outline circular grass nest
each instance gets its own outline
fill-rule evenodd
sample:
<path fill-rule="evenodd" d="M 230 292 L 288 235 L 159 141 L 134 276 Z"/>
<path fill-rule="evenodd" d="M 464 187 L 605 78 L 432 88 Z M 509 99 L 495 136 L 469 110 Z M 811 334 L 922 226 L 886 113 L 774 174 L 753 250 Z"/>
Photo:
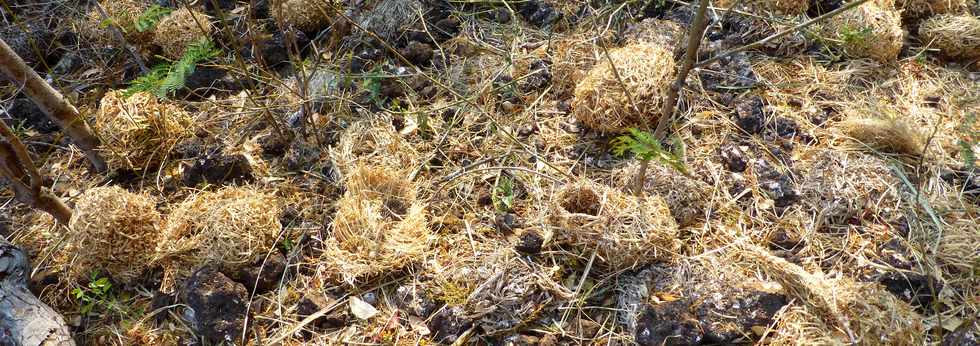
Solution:
<path fill-rule="evenodd" d="M 608 59 L 601 59 L 576 86 L 572 102 L 573 114 L 581 124 L 598 131 L 610 133 L 622 132 L 632 127 L 647 127 L 656 122 L 662 112 L 668 90 L 675 74 L 675 64 L 671 50 L 658 45 L 639 43 L 611 50 Z"/>
<path fill-rule="evenodd" d="M 565 186 L 555 194 L 551 202 L 547 217 L 548 223 L 556 228 L 555 241 L 561 244 L 568 244 L 588 255 L 593 250 L 597 251 L 596 256 L 613 270 L 627 269 L 647 263 L 653 260 L 669 258 L 679 250 L 678 227 L 665 201 L 658 196 L 634 197 L 601 185 L 586 181 L 582 181 Z"/>
<path fill-rule="evenodd" d="M 411 167 L 421 158 L 419 152 L 399 134 L 389 122 L 372 120 L 363 120 L 354 123 L 343 131 L 337 144 L 329 153 L 335 166 L 339 168 L 342 174 L 348 174 L 356 169 L 360 164 L 364 162 L 391 167 Z"/>
<path fill-rule="evenodd" d="M 210 37 L 213 30 L 209 17 L 205 14 L 198 11 L 185 8 L 181 8 L 174 11 L 158 23 L 155 30 L 154 43 L 162 48 L 163 54 L 168 58 L 176 60 L 181 58 L 189 45 Z"/>
<path fill-rule="evenodd" d="M 959 13 L 967 8 L 967 0 L 898 0 L 895 4 L 896 8 L 902 12 L 902 16 L 906 18 L 926 18 L 934 15 Z"/>
<path fill-rule="evenodd" d="M 337 203 L 337 210 L 331 225 L 332 237 L 325 239 L 321 261 L 344 281 L 352 284 L 358 281 L 400 268 L 409 263 L 421 259 L 432 237 L 428 230 L 425 204 L 417 200 L 415 186 L 402 173 L 380 166 L 358 165 L 346 179 L 347 190 Z"/>
<path fill-rule="evenodd" d="M 748 1 L 743 1 L 739 7 L 743 7 L 752 12 L 757 12 L 761 11 L 784 15 L 792 15 L 805 13 L 809 7 L 809 1 L 805 0 L 750 0 Z M 726 9 L 736 5 L 740 0 L 722 0 L 715 3 L 715 6 Z"/>
<path fill-rule="evenodd" d="M 139 18 L 149 7 L 146 2 L 135 0 L 104 0 L 99 2 L 114 25 L 118 27 L 123 34 L 127 42 L 136 45 L 141 45 L 151 42 L 154 36 L 152 30 L 140 32 L 136 28 L 136 24 Z M 105 19 L 93 4 L 85 15 L 84 21 L 80 22 L 80 34 L 90 40 L 108 44 L 118 44 L 113 35 L 105 25 Z"/>
<path fill-rule="evenodd" d="M 98 111 L 94 114 L 93 125 L 96 133 L 102 141 L 104 154 L 108 163 L 111 168 L 138 171 L 151 170 L 160 164 L 179 140 L 192 135 L 192 117 L 176 105 L 159 102 L 156 97 L 147 93 L 138 93 L 126 98 L 121 91 L 111 91 L 102 98 Z"/>
<path fill-rule="evenodd" d="M 66 255 L 71 256 L 66 262 L 70 277 L 82 279 L 86 278 L 94 271 L 100 271 L 123 283 L 131 283 L 136 279 L 149 267 L 160 233 L 162 218 L 153 199 L 146 195 L 131 193 L 117 186 L 92 188 L 86 191 L 77 199 L 74 212 L 70 221 Z"/>
<path fill-rule="evenodd" d="M 183 277 L 205 264 L 215 265 L 223 271 L 233 271 L 254 262 L 275 249 L 277 238 L 281 230 L 280 219 L 282 212 L 281 202 L 279 198 L 250 187 L 226 187 L 214 192 L 203 192 L 190 197 L 178 205 L 170 214 L 165 223 L 155 259 L 163 265 L 165 270 L 165 287 L 172 285 L 174 279 Z"/>
<path fill-rule="evenodd" d="M 941 54 L 952 59 L 971 60 L 980 58 L 980 18 L 969 15 L 940 15 L 928 19 L 919 25 L 919 34 L 923 44 L 939 49 Z"/>
<path fill-rule="evenodd" d="M 328 7 L 327 2 L 315 0 L 271 0 L 269 6 L 270 12 L 280 27 L 291 27 L 307 33 L 313 33 L 324 29 L 330 25 L 334 14 L 339 9 L 336 7 Z M 331 6 L 340 6 L 338 5 L 328 5 Z"/>
<path fill-rule="evenodd" d="M 833 17 L 827 19 L 821 30 L 823 36 L 833 41 L 844 54 L 852 58 L 870 58 L 882 63 L 894 61 L 897 57 L 902 47 L 904 34 L 901 24 L 901 16 L 894 8 L 893 4 L 887 1 L 876 2 L 871 1 Z"/>

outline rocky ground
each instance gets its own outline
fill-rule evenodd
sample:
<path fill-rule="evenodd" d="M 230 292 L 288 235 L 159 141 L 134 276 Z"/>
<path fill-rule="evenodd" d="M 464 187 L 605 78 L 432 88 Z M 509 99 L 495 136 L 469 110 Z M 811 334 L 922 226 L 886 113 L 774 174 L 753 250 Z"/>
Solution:
<path fill-rule="evenodd" d="M 89 1 L 1 2 L 0 37 L 79 108 L 102 141 L 110 172 L 90 173 L 84 157 L 15 85 L 1 84 L 3 119 L 25 142 L 49 189 L 75 209 L 70 226 L 57 225 L 50 216 L 18 204 L 8 188 L 1 194 L 0 233 L 33 256 L 32 291 L 65 316 L 78 343 L 87 345 L 336 344 L 667 345 L 757 344 L 976 345 L 980 336 L 980 174 L 973 155 L 980 150 L 980 7 L 960 1 L 874 0 L 820 23 L 694 68 L 682 92 L 668 150 L 683 153 L 679 166 L 652 161 L 639 195 L 629 189 L 641 163 L 633 154 L 616 155 L 616 139 L 632 127 L 653 130 L 684 52 L 696 5 L 679 1 L 211 0 L 197 2 L 128 0 L 94 3 Z M 748 44 L 844 6 L 838 1 L 712 1 L 699 61 Z"/>

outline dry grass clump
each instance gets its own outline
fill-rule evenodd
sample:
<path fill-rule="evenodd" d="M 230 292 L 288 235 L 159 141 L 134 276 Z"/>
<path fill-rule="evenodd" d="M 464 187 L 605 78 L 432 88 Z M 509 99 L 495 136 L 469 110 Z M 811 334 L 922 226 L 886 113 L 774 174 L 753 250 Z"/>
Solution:
<path fill-rule="evenodd" d="M 658 196 L 634 197 L 601 185 L 586 181 L 582 181 L 565 186 L 554 195 L 547 216 L 548 223 L 556 227 L 555 240 L 560 243 L 566 243 L 585 252 L 597 251 L 597 257 L 615 270 L 630 268 L 660 258 L 670 258 L 680 247 L 677 225 L 663 199 Z"/>
<path fill-rule="evenodd" d="M 924 141 L 921 134 L 901 119 L 891 118 L 849 118 L 838 124 L 845 134 L 855 140 L 874 149 L 900 155 L 917 156 L 921 155 L 924 147 Z"/>
<path fill-rule="evenodd" d="M 895 4 L 896 8 L 902 11 L 903 17 L 910 18 L 924 18 L 933 15 L 962 12 L 967 6 L 967 0 L 897 0 Z"/>
<path fill-rule="evenodd" d="M 418 17 L 419 11 L 425 11 L 421 3 L 417 0 L 375 0 L 369 9 L 364 9 L 360 15 L 355 19 L 363 30 L 369 31 L 390 42 L 396 40 L 400 34 L 406 30 Z"/>
<path fill-rule="evenodd" d="M 380 120 L 363 120 L 354 123 L 344 130 L 336 146 L 329 152 L 333 163 L 345 174 L 354 171 L 356 167 L 365 162 L 369 162 L 372 164 L 403 168 L 415 165 L 420 155 L 415 148 L 398 133 L 391 124 Z"/>
<path fill-rule="evenodd" d="M 671 51 L 661 46 L 640 43 L 611 50 L 609 55 L 612 65 L 605 59 L 600 61 L 576 86 L 572 103 L 573 114 L 578 121 L 584 125 L 601 132 L 621 132 L 630 127 L 642 127 L 655 123 L 661 113 L 667 91 L 673 79 L 675 64 Z"/>
<path fill-rule="evenodd" d="M 383 167 L 363 164 L 357 167 L 346 179 L 347 190 L 338 202 L 336 214 L 331 225 L 332 236 L 324 240 L 321 262 L 344 281 L 352 284 L 359 280 L 399 268 L 420 258 L 429 244 L 432 236 L 429 232 L 427 224 L 426 205 L 417 200 L 415 186 L 400 172 Z"/>
<path fill-rule="evenodd" d="M 628 44 L 645 43 L 665 47 L 669 47 L 677 44 L 686 35 L 686 31 L 675 21 L 652 18 L 647 18 L 629 28 L 624 34 L 624 41 Z"/>
<path fill-rule="evenodd" d="M 317 32 L 329 26 L 332 21 L 333 12 L 337 10 L 336 8 L 330 8 L 327 6 L 328 2 L 313 0 L 272 0 L 269 5 L 270 13 L 282 27 L 290 26 L 305 32 Z"/>
<path fill-rule="evenodd" d="M 946 265 L 950 266 L 963 273 L 970 274 L 977 273 L 980 268 L 980 231 L 977 227 L 979 220 L 963 217 L 954 221 L 943 229 L 942 237 L 939 244 L 938 258 Z M 976 279 L 980 282 L 980 277 Z"/>
<path fill-rule="evenodd" d="M 156 209 L 156 203 L 149 196 L 131 193 L 117 186 L 92 188 L 86 191 L 77 199 L 74 212 L 71 219 L 66 252 L 69 275 L 74 278 L 85 278 L 93 271 L 100 271 L 121 282 L 130 283 L 148 268 L 160 235 L 162 217 Z"/>
<path fill-rule="evenodd" d="M 144 13 L 149 7 L 146 2 L 137 0 L 101 0 L 100 4 L 114 24 L 122 31 L 128 43 L 139 45 L 153 41 L 153 31 L 139 32 L 135 26 L 140 15 Z M 104 25 L 104 19 L 94 4 L 85 15 L 84 20 L 80 25 L 79 32 L 88 39 L 109 44 L 118 44 L 112 37 L 112 33 Z"/>
<path fill-rule="evenodd" d="M 695 225 L 704 218 L 705 213 L 711 202 L 711 186 L 703 182 L 684 175 L 669 167 L 655 163 L 651 163 L 645 181 L 644 192 L 657 195 L 663 198 L 676 222 L 681 228 Z M 625 167 L 617 177 L 617 183 L 628 187 L 638 169 L 638 162 Z"/>
<path fill-rule="evenodd" d="M 432 283 L 426 285 L 432 295 L 448 305 L 443 309 L 461 309 L 463 318 L 482 328 L 484 334 L 490 336 L 507 335 L 543 316 L 549 308 L 572 297 L 572 293 L 560 283 L 561 269 L 557 266 L 547 267 L 523 258 L 505 245 L 491 243 L 480 246 L 473 253 L 460 256 L 443 256 L 427 269 L 427 276 L 432 278 Z"/>
<path fill-rule="evenodd" d="M 765 249 L 752 245 L 742 244 L 736 252 L 736 256 L 758 268 L 781 284 L 786 292 L 803 303 L 805 308 L 789 310 L 792 318 L 783 318 L 777 325 L 777 340 L 773 340 L 773 344 L 791 344 L 804 340 L 808 343 L 814 340 L 834 340 L 834 343 L 847 342 L 863 345 L 921 345 L 924 340 L 925 329 L 922 318 L 907 303 L 903 302 L 877 284 L 856 282 L 846 277 L 829 278 L 820 273 L 810 273 L 799 266 L 771 254 Z"/>
<path fill-rule="evenodd" d="M 872 1 L 828 19 L 821 31 L 824 36 L 834 41 L 845 54 L 853 58 L 870 58 L 882 63 L 894 61 L 901 49 L 903 42 L 903 33 L 900 14 L 894 8 L 893 4 L 887 1 L 876 2 Z"/>
<path fill-rule="evenodd" d="M 751 0 L 749 1 L 744 1 L 740 4 L 753 12 L 762 11 L 770 11 L 779 14 L 788 15 L 805 13 L 809 6 L 809 1 L 803 0 Z M 721 0 L 714 5 L 723 8 L 729 8 L 737 4 L 737 0 Z"/>
<path fill-rule="evenodd" d="M 552 91 L 560 98 L 571 97 L 578 82 L 584 78 L 589 71 L 599 60 L 602 55 L 602 50 L 599 45 L 601 40 L 608 42 L 610 37 L 597 36 L 594 32 L 571 34 L 559 38 L 550 44 L 541 47 L 532 52 L 531 55 L 538 58 L 545 59 L 551 62 L 550 71 L 552 75 Z M 519 65 L 515 76 L 520 77 L 530 72 L 528 68 Z"/>
<path fill-rule="evenodd" d="M 966 14 L 964 15 L 942 15 L 929 18 L 920 25 L 919 30 L 923 43 L 936 48 L 944 55 L 951 58 L 967 60 L 980 58 L 980 18 Z"/>
<path fill-rule="evenodd" d="M 111 91 L 102 98 L 98 111 L 94 115 L 93 124 L 96 132 L 103 142 L 103 151 L 111 168 L 141 171 L 147 169 L 151 169 L 162 161 L 178 141 L 192 134 L 191 126 L 192 122 L 191 116 L 180 108 L 172 104 L 159 102 L 155 97 L 147 93 L 141 93 L 125 98 L 122 91 Z"/>
<path fill-rule="evenodd" d="M 282 213 L 281 202 L 278 197 L 247 187 L 226 187 L 214 192 L 203 192 L 192 196 L 175 207 L 166 220 L 161 241 L 156 249 L 155 259 L 165 266 L 165 279 L 172 279 L 186 275 L 205 264 L 213 264 L 224 270 L 232 270 L 251 263 L 275 249 L 277 237 L 281 231 L 280 218 Z M 174 283 L 165 281 L 165 285 Z"/>
<path fill-rule="evenodd" d="M 846 220 L 861 213 L 871 212 L 877 214 L 899 211 L 902 203 L 900 193 L 901 181 L 893 173 L 884 160 L 859 152 L 847 152 L 839 149 L 815 148 L 801 155 L 799 169 L 801 176 L 798 184 L 803 203 L 816 215 L 822 218 L 814 222 L 835 225 L 844 225 Z"/>
<path fill-rule="evenodd" d="M 213 29 L 208 16 L 198 11 L 185 8 L 179 8 L 163 19 L 158 23 L 155 29 L 154 43 L 162 48 L 164 55 L 171 59 L 180 59 L 183 55 L 189 45 L 211 36 Z"/>

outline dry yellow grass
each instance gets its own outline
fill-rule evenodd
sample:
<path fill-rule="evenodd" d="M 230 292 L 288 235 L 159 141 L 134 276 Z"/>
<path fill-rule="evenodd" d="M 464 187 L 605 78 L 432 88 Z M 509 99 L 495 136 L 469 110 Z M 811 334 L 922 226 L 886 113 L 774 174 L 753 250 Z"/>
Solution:
<path fill-rule="evenodd" d="M 957 13 L 965 11 L 967 4 L 967 0 L 897 0 L 895 4 L 896 8 L 902 12 L 902 16 L 906 18 L 926 18 L 933 15 Z"/>
<path fill-rule="evenodd" d="M 895 154 L 913 156 L 918 156 L 922 154 L 924 143 L 923 136 L 904 121 L 899 119 L 879 118 L 849 118 L 838 125 L 846 135 L 871 148 Z"/>
<path fill-rule="evenodd" d="M 61 258 L 72 278 L 85 279 L 94 271 L 102 272 L 123 283 L 131 283 L 136 279 L 149 267 L 153 252 L 159 239 L 162 218 L 153 199 L 148 196 L 129 192 L 119 187 L 94 187 L 84 192 L 77 200 L 70 224 L 67 246 Z"/>
<path fill-rule="evenodd" d="M 169 214 L 164 224 L 162 239 L 156 249 L 155 260 L 165 267 L 165 288 L 171 288 L 177 279 L 189 274 L 204 264 L 212 264 L 223 270 L 234 270 L 253 262 L 276 248 L 276 241 L 281 231 L 280 219 L 282 212 L 281 202 L 279 198 L 251 187 L 226 187 L 214 192 L 202 192 L 191 196 L 174 208 Z"/>
<path fill-rule="evenodd" d="M 149 8 L 146 2 L 137 0 L 101 0 L 99 2 L 111 20 L 123 33 L 128 43 L 142 45 L 153 41 L 153 31 L 139 32 L 136 28 L 138 17 Z M 114 39 L 111 32 L 104 25 L 105 21 L 103 17 L 93 5 L 86 14 L 83 22 L 80 22 L 80 33 L 88 39 L 111 44 L 118 44 Z"/>
<path fill-rule="evenodd" d="M 432 239 L 428 229 L 425 203 L 417 200 L 415 186 L 400 172 L 380 166 L 363 164 L 357 166 L 346 179 L 347 191 L 337 203 L 337 211 L 331 225 L 332 237 L 324 240 L 320 261 L 336 278 L 352 284 L 366 278 L 400 268 L 421 258 Z"/>
<path fill-rule="evenodd" d="M 969 60 L 980 58 L 980 18 L 967 14 L 962 15 L 939 15 L 928 19 L 919 26 L 919 33 L 924 45 L 938 49 L 945 56 L 956 59 Z"/>
<path fill-rule="evenodd" d="M 673 79 L 675 64 L 671 51 L 661 46 L 640 43 L 610 50 L 608 59 L 601 59 L 576 86 L 572 106 L 573 115 L 581 124 L 601 132 L 621 132 L 631 127 L 645 127 L 655 123 L 659 119 L 669 86 Z"/>
<path fill-rule="evenodd" d="M 137 171 L 152 170 L 163 161 L 177 142 L 193 133 L 191 116 L 174 104 L 157 101 L 155 96 L 145 93 L 138 93 L 125 99 L 122 91 L 111 91 L 104 96 L 92 121 L 95 132 L 101 138 L 103 145 L 103 152 L 110 167 L 114 169 L 125 169 Z"/>
<path fill-rule="evenodd" d="M 416 164 L 419 159 L 419 154 L 416 149 L 405 140 L 402 135 L 396 132 L 393 126 L 380 120 L 361 120 L 352 124 L 344 130 L 337 144 L 330 152 L 330 156 L 335 166 L 339 168 L 342 174 L 348 174 L 354 171 L 358 165 L 365 163 L 403 168 L 410 167 Z"/>
<path fill-rule="evenodd" d="M 749 1 L 742 1 L 740 7 L 744 7 L 753 12 L 768 11 L 778 14 L 788 15 L 805 13 L 809 6 L 809 2 L 800 0 L 751 0 Z M 730 8 L 736 4 L 736 0 L 723 0 L 717 2 L 715 5 L 722 8 Z"/>
<path fill-rule="evenodd" d="M 180 59 L 188 46 L 203 39 L 209 39 L 214 29 L 208 16 L 198 11 L 182 7 L 174 11 L 166 17 L 160 20 L 155 29 L 154 42 L 156 45 L 160 46 L 165 56 L 171 59 Z"/>
<path fill-rule="evenodd" d="M 650 196 L 637 198 L 598 184 L 582 181 L 566 186 L 554 194 L 547 216 L 548 223 L 555 228 L 555 242 L 570 245 L 587 256 L 594 250 L 598 259 L 610 266 L 612 270 L 627 269 L 648 263 L 653 260 L 671 258 L 680 248 L 677 226 L 664 200 L 658 196 Z"/>
<path fill-rule="evenodd" d="M 883 63 L 894 61 L 897 57 L 902 47 L 904 35 L 901 24 L 901 18 L 899 12 L 895 10 L 892 3 L 888 1 L 872 1 L 828 19 L 823 25 L 821 31 L 823 36 L 831 40 L 848 56 L 854 58 L 870 58 Z"/>
<path fill-rule="evenodd" d="M 270 12 L 280 25 L 293 27 L 304 32 L 315 32 L 323 29 L 330 25 L 334 14 L 331 12 L 337 10 L 328 2 L 313 0 L 271 0 L 269 6 Z"/>

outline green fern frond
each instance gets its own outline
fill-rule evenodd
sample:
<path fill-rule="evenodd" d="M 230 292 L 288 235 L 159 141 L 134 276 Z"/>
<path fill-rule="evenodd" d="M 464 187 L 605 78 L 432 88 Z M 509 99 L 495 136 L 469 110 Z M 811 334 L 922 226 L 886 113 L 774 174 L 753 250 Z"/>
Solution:
<path fill-rule="evenodd" d="M 683 159 L 685 152 L 684 144 L 677 138 L 673 138 L 673 151 L 669 151 L 663 148 L 659 141 L 650 133 L 631 128 L 629 130 L 630 134 L 617 137 L 612 142 L 612 152 L 618 156 L 624 156 L 628 152 L 632 153 L 639 159 L 643 161 L 654 159 L 686 175 L 689 174 Z"/>
<path fill-rule="evenodd" d="M 214 58 L 221 54 L 221 50 L 216 48 L 209 40 L 203 39 L 188 46 L 183 56 L 179 60 L 169 64 L 161 64 L 154 67 L 149 73 L 134 80 L 124 94 L 127 97 L 138 92 L 150 92 L 160 98 L 165 98 L 182 88 L 186 85 L 186 80 L 195 70 L 198 63 Z"/>
<path fill-rule="evenodd" d="M 160 87 L 164 79 L 170 71 L 170 64 L 160 64 L 153 67 L 150 72 L 133 80 L 128 88 L 124 91 L 123 96 L 128 97 L 140 92 L 146 92 L 155 93 Z"/>
<path fill-rule="evenodd" d="M 173 9 L 168 8 L 157 5 L 153 5 L 139 16 L 136 21 L 135 26 L 138 32 L 145 32 L 153 29 L 161 19 L 172 13 Z"/>

